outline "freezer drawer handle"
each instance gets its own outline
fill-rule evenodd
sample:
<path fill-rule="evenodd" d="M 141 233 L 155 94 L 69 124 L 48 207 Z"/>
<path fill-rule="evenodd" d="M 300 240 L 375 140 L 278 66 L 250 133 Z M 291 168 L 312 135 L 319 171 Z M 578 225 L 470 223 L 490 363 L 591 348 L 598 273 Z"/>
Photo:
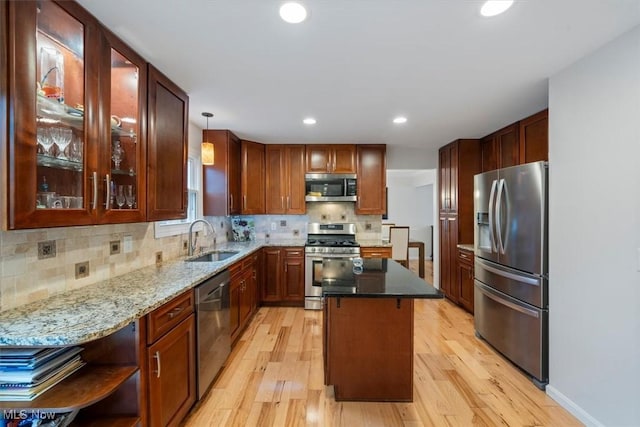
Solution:
<path fill-rule="evenodd" d="M 498 269 L 487 264 L 478 259 L 477 262 L 479 264 L 486 270 L 501 276 L 527 284 L 535 286 L 540 286 L 540 282 L 536 279 L 525 277 L 508 272 Z"/>
<path fill-rule="evenodd" d="M 476 285 L 479 291 L 481 292 L 487 297 L 495 301 L 500 304 L 522 313 L 529 316 L 539 318 L 539 314 L 537 311 L 525 308 L 513 303 L 506 300 L 496 295 L 484 285 L 480 284 L 476 281 Z"/>

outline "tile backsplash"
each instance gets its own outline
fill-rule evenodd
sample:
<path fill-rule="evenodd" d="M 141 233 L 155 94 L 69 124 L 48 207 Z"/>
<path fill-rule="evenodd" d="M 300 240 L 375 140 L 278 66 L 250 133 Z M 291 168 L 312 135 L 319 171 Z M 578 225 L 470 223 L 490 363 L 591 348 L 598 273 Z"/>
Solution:
<path fill-rule="evenodd" d="M 184 245 L 188 238 L 187 234 L 159 238 L 155 238 L 154 223 L 125 224 L 9 231 L 0 231 L 0 311 L 38 300 L 45 299 L 54 294 L 82 287 L 136 270 L 156 263 L 156 254 L 161 251 L 163 262 L 187 255 L 187 251 Z M 230 231 L 230 223 L 226 217 L 207 217 L 214 227 L 217 243 L 225 242 Z M 38 242 L 55 241 L 56 257 L 38 259 Z M 76 279 L 76 263 L 89 262 L 89 276 Z M 211 242 L 206 235 L 197 241 L 197 247 L 209 246 Z M 112 242 L 118 242 L 119 251 L 112 254 Z"/>
<path fill-rule="evenodd" d="M 166 261 L 185 256 L 187 252 L 185 245 L 187 234 L 159 238 L 155 238 L 154 223 L 123 224 L 10 231 L 0 231 L 0 311 L 49 297 L 54 294 L 82 287 L 133 271 L 156 263 L 156 254 L 162 251 L 162 259 Z M 355 215 L 353 203 L 307 203 L 307 215 L 259 215 L 249 216 L 253 221 L 256 239 L 261 240 L 268 236 L 272 240 L 306 239 L 308 222 L 356 222 L 358 239 L 380 239 L 380 215 Z M 233 239 L 231 217 L 205 217 L 213 226 L 217 244 Z M 55 241 L 55 257 L 38 259 L 38 242 Z M 76 278 L 76 264 L 88 262 L 88 277 Z M 198 238 L 196 250 L 210 246 L 213 242 L 206 231 L 205 236 Z"/>

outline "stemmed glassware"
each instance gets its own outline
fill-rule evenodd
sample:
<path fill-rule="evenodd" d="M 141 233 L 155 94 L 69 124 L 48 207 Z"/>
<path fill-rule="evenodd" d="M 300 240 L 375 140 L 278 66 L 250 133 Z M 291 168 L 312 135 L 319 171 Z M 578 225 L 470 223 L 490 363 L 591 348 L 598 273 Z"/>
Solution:
<path fill-rule="evenodd" d="M 133 193 L 133 185 L 127 185 L 126 188 L 125 195 L 126 203 L 129 209 L 132 209 L 135 202 L 135 197 Z"/>
<path fill-rule="evenodd" d="M 123 209 L 122 208 L 125 203 L 126 197 L 125 199 L 124 186 L 122 185 L 118 185 L 117 187 L 117 191 L 115 199 L 119 209 Z"/>
<path fill-rule="evenodd" d="M 44 150 L 44 154 L 48 156 L 52 156 L 51 149 L 54 143 L 53 138 L 52 140 L 50 129 L 46 127 L 37 127 L 37 142 L 42 145 Z"/>
<path fill-rule="evenodd" d="M 58 153 L 57 157 L 69 160 L 65 153 L 65 149 L 70 143 L 72 139 L 73 135 L 71 128 L 55 127 L 49 128 L 51 135 L 52 139 L 58 148 Z"/>
<path fill-rule="evenodd" d="M 115 170 L 120 169 L 120 164 L 124 157 L 124 150 L 121 146 L 120 141 L 115 141 L 112 151 L 112 159 L 114 162 Z"/>

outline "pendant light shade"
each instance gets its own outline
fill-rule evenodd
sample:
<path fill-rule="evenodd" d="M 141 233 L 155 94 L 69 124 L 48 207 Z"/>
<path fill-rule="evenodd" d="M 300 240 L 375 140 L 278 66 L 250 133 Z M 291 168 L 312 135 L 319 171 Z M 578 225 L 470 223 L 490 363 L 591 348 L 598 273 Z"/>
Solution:
<path fill-rule="evenodd" d="M 214 165 L 214 159 L 215 155 L 214 150 L 214 144 L 210 142 L 203 141 L 201 145 L 201 159 L 203 165 Z M 208 132 L 208 119 L 214 115 L 208 112 L 203 112 L 202 114 L 206 119 L 206 129 Z"/>

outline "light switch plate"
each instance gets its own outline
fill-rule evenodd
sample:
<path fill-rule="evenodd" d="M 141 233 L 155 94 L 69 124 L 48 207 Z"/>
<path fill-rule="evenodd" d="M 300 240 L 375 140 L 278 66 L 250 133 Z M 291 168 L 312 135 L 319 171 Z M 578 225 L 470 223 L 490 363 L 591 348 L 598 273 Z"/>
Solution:
<path fill-rule="evenodd" d="M 133 250 L 133 239 L 131 235 L 125 235 L 123 238 L 123 245 L 124 253 L 131 253 Z"/>

